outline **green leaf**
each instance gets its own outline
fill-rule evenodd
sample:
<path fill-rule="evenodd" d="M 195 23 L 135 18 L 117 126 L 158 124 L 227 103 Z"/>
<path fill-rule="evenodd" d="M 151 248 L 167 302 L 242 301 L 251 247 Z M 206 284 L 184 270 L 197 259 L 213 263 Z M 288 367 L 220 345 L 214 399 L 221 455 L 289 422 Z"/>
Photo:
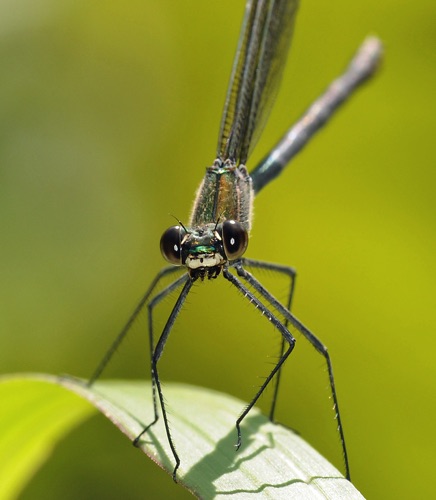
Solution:
<path fill-rule="evenodd" d="M 242 445 L 239 451 L 235 451 L 236 436 L 235 421 L 245 403 L 231 397 L 211 390 L 179 384 L 165 384 L 164 389 L 167 402 L 172 435 L 181 463 L 177 476 L 179 483 L 200 498 L 213 498 L 219 495 L 237 495 L 238 499 L 255 493 L 262 498 L 310 499 L 319 498 L 362 499 L 362 495 L 336 469 L 295 433 L 279 425 L 273 424 L 256 409 L 252 410 L 242 424 Z M 44 414 L 46 420 L 57 420 L 59 416 L 56 407 L 50 399 L 54 395 L 59 399 L 59 386 L 50 388 L 50 384 L 59 384 L 87 399 L 113 422 L 131 441 L 154 419 L 150 383 L 134 381 L 109 381 L 99 382 L 89 389 L 80 379 L 47 377 L 45 408 L 43 399 L 38 400 L 39 412 Z M 175 464 L 161 418 L 141 439 L 139 448 L 171 475 Z M 39 428 L 40 422 L 35 426 L 29 414 L 34 398 L 34 391 L 29 390 L 32 384 L 43 385 L 40 378 L 34 382 L 30 379 L 17 381 L 15 389 L 20 391 L 19 396 L 15 393 L 15 399 L 28 400 L 27 405 L 22 404 L 20 429 L 18 434 L 22 436 L 22 447 Z M 64 390 L 64 398 L 78 406 L 76 411 L 83 415 L 83 403 Z M 7 439 L 15 444 L 17 439 Z M 68 430 L 65 424 L 64 433 Z"/>
<path fill-rule="evenodd" d="M 1 403 L 0 420 L 0 498 L 4 500 L 16 497 L 38 469 L 44 463 L 59 440 L 85 419 L 95 412 L 92 407 L 76 395 L 55 384 L 55 377 L 23 376 L 4 376 L 0 378 L 0 399 Z"/>

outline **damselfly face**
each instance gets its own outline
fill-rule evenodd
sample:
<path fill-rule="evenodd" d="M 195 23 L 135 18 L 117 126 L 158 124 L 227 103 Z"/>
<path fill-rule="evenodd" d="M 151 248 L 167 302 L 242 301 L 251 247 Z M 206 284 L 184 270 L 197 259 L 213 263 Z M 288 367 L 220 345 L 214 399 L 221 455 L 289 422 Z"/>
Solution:
<path fill-rule="evenodd" d="M 208 279 L 216 278 L 220 273 L 223 266 L 229 261 L 239 259 L 244 253 L 248 245 L 248 233 L 240 222 L 232 220 L 227 220 L 222 223 L 210 223 L 199 227 L 189 228 L 179 225 L 168 228 L 161 237 L 160 246 L 162 254 L 167 261 L 175 265 L 186 265 L 192 282 L 199 278 L 203 281 L 206 275 Z"/>

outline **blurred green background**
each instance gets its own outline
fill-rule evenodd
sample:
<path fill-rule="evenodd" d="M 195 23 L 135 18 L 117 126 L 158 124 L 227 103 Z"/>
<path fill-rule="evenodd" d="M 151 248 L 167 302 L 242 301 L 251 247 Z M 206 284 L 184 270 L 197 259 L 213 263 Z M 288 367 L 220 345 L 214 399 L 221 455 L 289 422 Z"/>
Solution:
<path fill-rule="evenodd" d="M 159 250 L 159 236 L 173 221 L 169 213 L 187 221 L 193 195 L 205 169 L 213 161 L 221 111 L 244 7 L 243 0 L 128 1 L 8 0 L 0 3 L 0 364 L 2 372 L 35 371 L 89 376 L 163 262 Z M 436 176 L 434 147 L 436 68 L 436 3 L 431 0 L 354 2 L 335 0 L 328 2 L 302 2 L 289 62 L 274 110 L 248 167 L 253 167 L 293 121 L 342 69 L 366 34 L 377 34 L 385 42 L 385 61 L 379 76 L 347 105 L 277 181 L 260 194 L 255 204 L 255 221 L 247 256 L 296 266 L 298 273 L 294 312 L 328 346 L 333 362 L 354 483 L 369 498 L 430 498 L 434 492 L 430 479 L 434 474 L 436 277 L 435 184 Z M 212 387 L 248 400 L 268 370 L 278 344 L 277 334 L 222 280 L 197 285 L 171 337 L 162 362 L 162 378 Z M 63 442 L 26 490 L 21 498 L 189 498 L 188 494 L 134 448 L 100 415 L 81 427 Z M 340 449 L 331 416 L 324 362 L 300 341 L 285 371 L 277 418 L 295 428 L 341 468 Z M 118 354 L 107 376 L 129 378 L 148 378 L 145 325 L 144 319 Z M 162 322 L 171 301 L 167 301 L 159 316 Z M 268 395 L 260 406 L 268 409 Z"/>

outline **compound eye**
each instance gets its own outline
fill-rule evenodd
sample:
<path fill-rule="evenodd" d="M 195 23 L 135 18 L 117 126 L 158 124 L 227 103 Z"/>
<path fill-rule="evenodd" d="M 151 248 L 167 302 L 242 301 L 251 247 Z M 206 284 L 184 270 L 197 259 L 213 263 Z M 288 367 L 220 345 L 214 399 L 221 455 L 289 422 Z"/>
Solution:
<path fill-rule="evenodd" d="M 237 259 L 243 255 L 248 245 L 248 234 L 247 232 L 241 223 L 233 220 L 226 220 L 222 226 L 222 233 L 224 248 L 226 255 L 229 260 Z"/>
<path fill-rule="evenodd" d="M 167 229 L 163 234 L 160 241 L 160 246 L 161 252 L 163 256 L 169 263 L 177 265 L 182 265 L 181 256 L 181 242 L 185 234 L 185 230 L 180 226 L 176 225 L 178 226 L 173 226 Z"/>

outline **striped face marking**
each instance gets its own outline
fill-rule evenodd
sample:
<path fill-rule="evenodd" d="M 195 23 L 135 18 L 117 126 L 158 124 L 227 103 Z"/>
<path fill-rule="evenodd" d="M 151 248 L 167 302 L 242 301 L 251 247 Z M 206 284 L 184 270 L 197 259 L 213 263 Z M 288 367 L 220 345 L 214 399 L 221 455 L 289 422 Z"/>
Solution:
<path fill-rule="evenodd" d="M 217 266 L 221 266 L 225 263 L 226 259 L 218 253 L 212 253 L 210 254 L 191 255 L 186 258 L 185 264 L 188 268 L 193 270 L 201 268 L 209 268 Z"/>

